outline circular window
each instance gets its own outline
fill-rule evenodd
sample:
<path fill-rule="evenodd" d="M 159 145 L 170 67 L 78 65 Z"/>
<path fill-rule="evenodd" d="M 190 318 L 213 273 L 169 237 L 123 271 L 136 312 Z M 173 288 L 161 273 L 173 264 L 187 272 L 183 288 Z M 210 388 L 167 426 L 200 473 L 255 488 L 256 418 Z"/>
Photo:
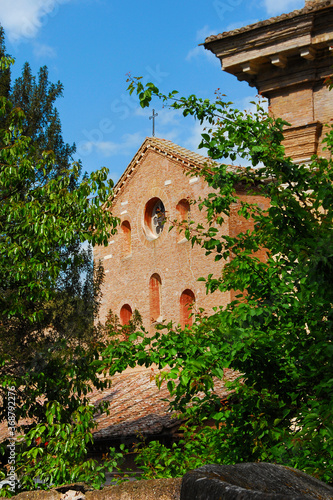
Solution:
<path fill-rule="evenodd" d="M 163 202 L 158 198 L 153 198 L 148 201 L 145 207 L 145 224 L 146 234 L 149 239 L 154 239 L 160 236 L 163 231 L 165 223 L 166 218 L 165 213 L 165 208 Z"/>

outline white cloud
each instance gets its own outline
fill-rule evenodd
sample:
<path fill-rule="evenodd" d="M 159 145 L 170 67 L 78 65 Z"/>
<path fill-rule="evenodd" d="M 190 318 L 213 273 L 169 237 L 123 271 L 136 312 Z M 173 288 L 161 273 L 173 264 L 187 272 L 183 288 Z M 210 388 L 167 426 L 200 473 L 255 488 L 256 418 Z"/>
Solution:
<path fill-rule="evenodd" d="M 143 135 L 138 132 L 133 134 L 124 134 L 122 137 L 120 142 L 106 141 L 83 141 L 78 144 L 77 153 L 78 151 L 79 156 L 86 156 L 94 152 L 100 154 L 105 157 L 109 157 L 117 155 L 126 155 L 130 154 L 134 151 L 139 148 L 144 139 Z"/>
<path fill-rule="evenodd" d="M 167 108 L 163 108 L 160 110 L 158 110 L 158 116 L 156 119 L 156 125 L 163 127 L 168 127 L 179 124 L 180 119 L 182 119 L 182 111 L 180 110 L 171 109 Z"/>
<path fill-rule="evenodd" d="M 35 43 L 34 46 L 33 50 L 34 54 L 37 58 L 41 58 L 43 59 L 48 58 L 52 58 L 56 57 L 56 52 L 51 46 L 44 44 Z"/>
<path fill-rule="evenodd" d="M 202 43 L 204 42 L 205 38 L 206 38 L 217 32 L 215 29 L 215 31 L 207 25 L 205 25 L 205 26 L 198 30 L 197 29 L 196 36 L 196 40 Z"/>
<path fill-rule="evenodd" d="M 183 145 L 183 143 L 181 139 L 183 130 L 178 127 L 174 127 L 172 128 L 168 128 L 164 133 L 160 133 L 156 134 L 158 136 L 157 137 L 165 139 L 179 145 Z"/>
<path fill-rule="evenodd" d="M 147 108 L 143 108 L 139 106 L 134 110 L 134 114 L 137 116 L 145 116 L 147 117 L 151 112 L 151 110 Z"/>
<path fill-rule="evenodd" d="M 181 119 L 182 119 L 182 110 L 177 110 L 167 107 L 163 107 L 160 109 L 155 109 L 155 117 L 158 113 L 155 123 L 156 125 L 164 127 L 164 126 L 179 125 Z M 135 116 L 146 117 L 147 119 L 152 116 L 152 108 L 147 109 L 147 108 L 144 109 L 140 107 L 134 111 Z"/>
<path fill-rule="evenodd" d="M 194 120 L 190 117 L 184 118 L 181 110 L 175 110 L 167 108 L 155 109 L 158 114 L 155 125 L 156 131 L 156 136 L 169 140 L 192 151 L 199 153 L 203 156 L 207 156 L 206 148 L 197 149 L 202 139 L 201 134 L 210 129 L 210 124 L 200 124 L 198 120 Z M 232 107 L 252 113 L 256 111 L 256 104 L 252 104 L 251 101 L 257 101 L 254 93 L 235 102 Z M 152 113 L 152 109 L 147 109 L 137 108 L 134 115 L 145 117 L 148 123 L 148 118 Z M 244 160 L 238 159 L 233 163 L 238 164 L 245 164 Z M 262 107 L 267 110 L 267 101 L 262 103 Z M 151 132 L 151 128 L 147 124 L 146 130 L 149 128 L 148 136 Z M 106 149 L 110 146 L 105 145 L 101 146 Z M 116 148 L 113 145 L 112 149 Z"/>
<path fill-rule="evenodd" d="M 196 152 L 204 156 L 206 155 L 205 150 L 199 150 L 198 146 L 202 139 L 201 135 L 204 131 L 205 125 L 200 125 L 199 121 L 190 117 L 184 118 L 181 110 L 177 110 L 168 108 L 154 110 L 158 113 L 155 124 L 156 133 L 156 137 L 162 138 L 174 142 L 174 143 Z M 139 116 L 151 117 L 152 109 L 137 109 L 135 114 Z"/>
<path fill-rule="evenodd" d="M 157 112 L 157 116 L 155 122 L 155 133 L 156 137 L 162 138 L 162 137 L 168 140 L 176 141 L 184 127 L 184 119 L 181 110 L 177 110 L 167 107 L 163 107 L 159 109 L 155 109 L 155 115 Z M 145 124 L 146 124 L 145 129 L 147 131 L 147 135 L 151 136 L 152 130 L 152 122 L 148 119 L 152 114 L 152 108 L 148 109 L 137 108 L 134 113 L 137 116 L 143 117 L 146 119 Z"/>
<path fill-rule="evenodd" d="M 188 61 L 192 61 L 191 60 L 199 57 L 203 57 L 207 59 L 210 62 L 214 64 L 220 65 L 220 62 L 218 58 L 211 51 L 206 49 L 202 46 L 197 46 L 195 47 L 189 51 L 185 59 Z"/>
<path fill-rule="evenodd" d="M 278 15 L 284 13 L 288 13 L 296 9 L 300 9 L 304 7 L 304 0 L 263 0 L 263 4 L 266 9 L 268 15 L 271 16 Z"/>
<path fill-rule="evenodd" d="M 207 156 L 207 151 L 205 148 L 201 149 L 198 149 L 198 146 L 202 140 L 202 138 L 201 134 L 205 132 L 205 128 L 209 127 L 209 125 L 201 124 L 197 121 L 195 121 L 192 127 L 191 127 L 189 135 L 185 143 L 185 147 L 204 156 Z"/>
<path fill-rule="evenodd" d="M 0 0 L 1 24 L 4 28 L 8 39 L 12 42 L 17 42 L 24 38 L 34 38 L 37 34 L 38 30 L 47 22 L 48 18 L 52 17 L 57 14 L 58 10 L 60 4 L 66 3 L 72 0 L 18 0 L 12 1 L 4 0 Z"/>
<path fill-rule="evenodd" d="M 207 50 L 201 45 L 197 45 L 197 46 L 191 49 L 188 53 L 185 59 L 188 61 L 198 58 L 206 58 L 210 62 L 214 64 L 220 64 L 218 59 L 216 57 L 211 51 Z M 196 39 L 199 43 L 203 43 L 206 37 L 210 36 L 214 33 L 218 31 L 212 29 L 207 25 L 196 31 Z"/>

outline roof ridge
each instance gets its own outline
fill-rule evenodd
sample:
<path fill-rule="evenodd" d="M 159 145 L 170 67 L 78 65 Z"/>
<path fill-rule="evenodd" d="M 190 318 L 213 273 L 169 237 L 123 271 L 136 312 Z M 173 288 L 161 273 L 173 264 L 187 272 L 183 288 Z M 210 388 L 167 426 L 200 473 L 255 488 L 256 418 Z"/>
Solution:
<path fill-rule="evenodd" d="M 230 37 L 257 28 L 266 26 L 301 15 L 309 13 L 313 11 L 317 11 L 322 9 L 333 5 L 333 0 L 314 0 L 312 1 L 308 1 L 305 6 L 301 9 L 297 9 L 289 13 L 284 13 L 278 16 L 273 16 L 268 19 L 254 23 L 229 31 L 225 31 L 216 35 L 212 35 L 206 38 L 204 42 L 198 45 L 205 45 L 209 43 L 223 38 L 226 36 Z"/>
<path fill-rule="evenodd" d="M 169 140 L 155 137 L 146 137 L 146 138 L 138 150 L 114 187 L 114 191 L 113 198 L 115 198 L 120 192 L 140 162 L 141 158 L 150 150 L 158 152 L 164 152 L 172 158 L 178 159 L 182 164 L 183 168 L 191 169 L 192 168 L 199 170 L 206 166 L 211 167 L 221 165 L 221 163 L 217 161 L 194 152 L 188 149 L 178 145 Z M 226 167 L 231 171 L 233 170 L 238 172 L 245 167 L 229 165 Z"/>
<path fill-rule="evenodd" d="M 152 137 L 147 137 L 148 141 L 155 144 L 160 146 L 165 149 L 170 149 L 171 152 L 176 153 L 189 159 L 193 160 L 201 165 L 206 164 L 218 163 L 210 158 L 200 154 L 192 151 L 184 147 L 179 145 L 168 139 Z"/>
<path fill-rule="evenodd" d="M 182 162 L 184 167 L 190 168 L 192 166 L 196 166 L 200 168 L 206 165 L 211 166 L 218 163 L 210 158 L 193 152 L 166 139 L 151 137 L 146 137 L 146 138 L 130 162 L 114 187 L 114 198 L 118 194 L 136 167 L 140 160 L 146 153 L 150 149 L 154 150 L 159 149 L 166 152 L 170 156 L 178 157 Z"/>

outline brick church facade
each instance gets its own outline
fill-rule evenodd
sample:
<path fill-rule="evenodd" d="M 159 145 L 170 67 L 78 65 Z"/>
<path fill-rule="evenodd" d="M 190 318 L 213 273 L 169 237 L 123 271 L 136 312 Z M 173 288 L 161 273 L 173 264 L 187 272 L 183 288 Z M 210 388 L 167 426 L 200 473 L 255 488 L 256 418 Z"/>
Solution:
<path fill-rule="evenodd" d="M 207 295 L 204 282 L 197 280 L 201 277 L 206 277 L 211 273 L 220 277 L 222 263 L 214 261 L 214 255 L 205 256 L 205 252 L 198 244 L 192 248 L 191 242 L 186 239 L 184 232 L 180 232 L 175 228 L 169 231 L 172 221 L 186 222 L 190 219 L 197 223 L 205 223 L 204 212 L 190 202 L 206 196 L 211 191 L 198 172 L 210 159 L 178 146 L 170 141 L 156 138 L 147 138 L 120 179 L 115 188 L 112 211 L 121 221 L 117 233 L 110 241 L 108 247 L 99 247 L 95 252 L 95 258 L 102 259 L 105 271 L 105 281 L 101 311 L 101 320 L 105 319 L 109 309 L 120 318 L 121 324 L 126 324 L 136 308 L 142 316 L 144 325 L 147 330 L 151 330 L 155 323 L 171 320 L 183 326 L 192 322 L 188 306 L 192 303 L 194 311 L 203 308 L 209 313 L 215 305 L 225 306 L 231 299 L 230 293 L 223 294 L 219 292 Z M 219 230 L 229 235 L 237 226 L 240 231 L 247 222 L 238 220 L 236 204 L 228 221 Z M 263 202 L 258 195 L 255 201 Z M 240 197 L 244 198 L 244 194 L 240 192 Z"/>
<path fill-rule="evenodd" d="M 182 325 L 191 324 L 188 305 L 192 303 L 194 311 L 203 308 L 209 314 L 214 306 L 225 306 L 232 298 L 231 293 L 206 295 L 204 282 L 197 280 L 210 274 L 220 276 L 223 263 L 214 261 L 214 256 L 205 256 L 204 250 L 196 244 L 192 249 L 191 243 L 175 229 L 169 232 L 170 221 L 191 219 L 197 223 L 204 223 L 204 213 L 189 201 L 207 196 L 209 188 L 197 172 L 207 163 L 207 159 L 163 139 L 147 138 L 116 185 L 112 211 L 121 220 L 117 235 L 112 237 L 108 246 L 95 249 L 95 259 L 101 259 L 105 269 L 105 280 L 100 320 L 104 321 L 110 308 L 119 318 L 122 324 L 127 324 L 135 308 L 140 311 L 146 329 L 151 331 L 155 323 L 171 320 Z M 306 1 L 303 9 L 229 32 L 208 37 L 203 45 L 221 60 L 222 69 L 253 86 L 269 101 L 270 111 L 274 116 L 283 118 L 290 123 L 285 132 L 285 152 L 297 162 L 308 162 L 313 154 L 327 154 L 323 149 L 324 124 L 329 122 L 333 114 L 332 94 L 326 84 L 326 80 L 332 73 L 333 17 L 333 0 Z M 240 219 L 234 206 L 228 221 L 219 230 L 226 234 L 233 235 L 248 228 L 248 222 Z M 266 201 L 258 196 L 252 196 L 251 201 L 262 205 Z M 244 199 L 244 193 L 239 192 L 240 199 Z"/>

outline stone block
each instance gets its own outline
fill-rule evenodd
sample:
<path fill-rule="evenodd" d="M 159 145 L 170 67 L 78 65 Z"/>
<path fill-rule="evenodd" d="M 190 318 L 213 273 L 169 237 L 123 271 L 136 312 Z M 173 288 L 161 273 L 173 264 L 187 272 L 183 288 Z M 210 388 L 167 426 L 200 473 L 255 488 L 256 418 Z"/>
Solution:
<path fill-rule="evenodd" d="M 206 465 L 195 470 L 189 472 L 183 477 L 180 500 L 288 500 L 333 500 L 333 488 L 322 482 L 296 469 L 268 463 L 245 463 L 233 465 Z"/>

